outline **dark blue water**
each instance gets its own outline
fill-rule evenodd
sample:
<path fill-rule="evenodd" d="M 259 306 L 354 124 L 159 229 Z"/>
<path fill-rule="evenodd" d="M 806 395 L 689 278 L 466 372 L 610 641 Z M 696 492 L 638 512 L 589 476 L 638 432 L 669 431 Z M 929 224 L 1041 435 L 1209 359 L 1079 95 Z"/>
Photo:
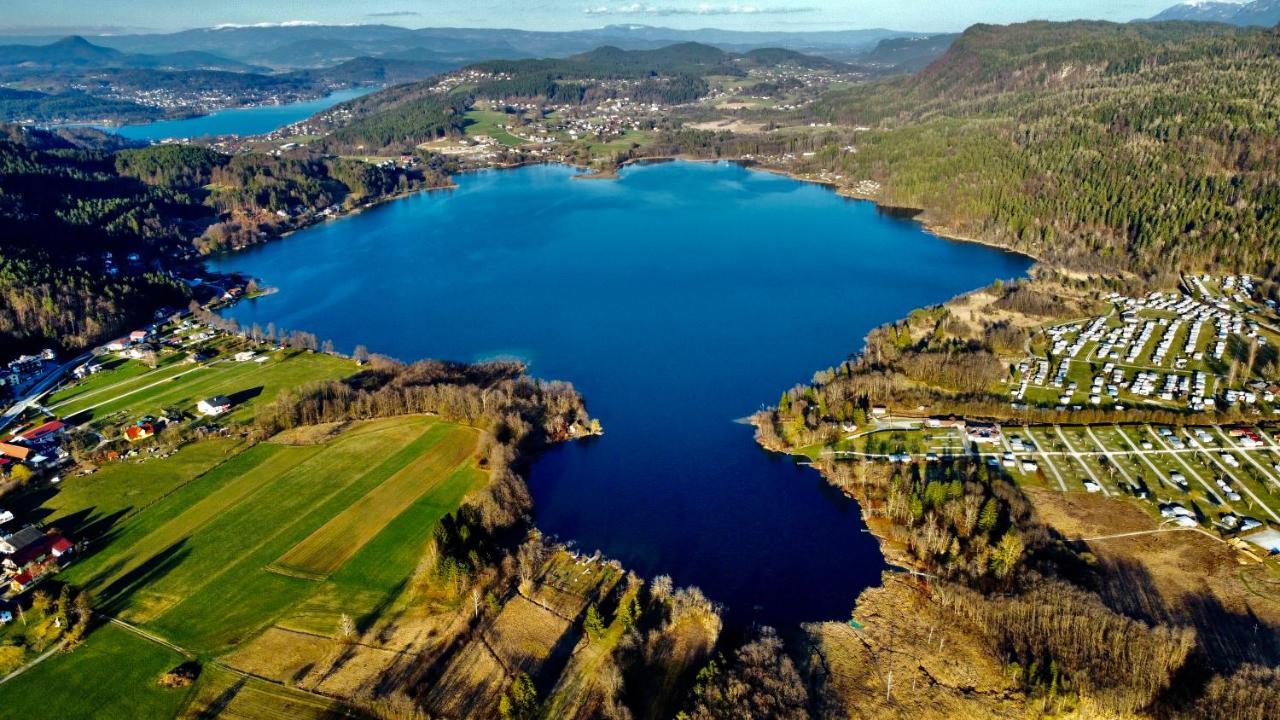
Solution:
<path fill-rule="evenodd" d="M 774 623 L 846 617 L 859 590 L 878 582 L 885 565 L 854 504 L 831 491 L 814 471 L 757 448 L 750 428 L 734 422 L 857 349 L 871 327 L 999 278 L 1019 277 L 1031 264 L 1025 257 L 936 238 L 913 223 L 884 216 L 869 203 L 846 200 L 821 187 L 725 164 L 672 163 L 624 169 L 618 181 L 576 181 L 569 167 L 547 166 L 466 175 L 455 191 L 419 195 L 212 263 L 263 278 L 282 292 L 238 305 L 230 313 L 241 322 L 309 330 L 349 351 L 356 344 L 403 359 L 434 357 L 471 360 L 500 356 L 524 357 L 538 376 L 574 381 L 607 431 L 602 438 L 557 447 L 538 460 L 530 476 L 538 526 L 589 551 L 599 549 L 646 576 L 668 573 L 679 584 L 694 584 L 730 608 L 733 619 Z"/>
<path fill-rule="evenodd" d="M 114 127 L 99 127 L 134 140 L 156 141 L 177 138 L 196 138 L 209 136 L 232 135 L 244 136 L 264 134 L 304 119 L 340 103 L 368 93 L 377 88 L 368 87 L 338 91 L 319 99 L 281 105 L 269 105 L 221 110 L 199 117 Z"/>

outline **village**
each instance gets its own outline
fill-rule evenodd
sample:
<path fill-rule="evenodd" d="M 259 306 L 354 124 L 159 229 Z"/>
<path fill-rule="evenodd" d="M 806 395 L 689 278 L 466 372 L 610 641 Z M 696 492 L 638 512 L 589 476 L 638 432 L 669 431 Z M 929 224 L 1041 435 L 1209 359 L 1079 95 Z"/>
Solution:
<path fill-rule="evenodd" d="M 79 478 L 93 473 L 104 464 L 166 458 L 186 442 L 224 432 L 218 420 L 238 406 L 233 393 L 217 392 L 228 379 L 288 360 L 287 346 L 313 346 L 306 334 L 276 335 L 276 330 L 237 333 L 217 319 L 197 320 L 190 311 L 169 314 L 150 325 L 106 343 L 63 365 L 51 349 L 37 356 L 24 355 L 8 363 L 3 380 L 6 401 L 15 403 L 0 419 L 0 493 L 24 506 L 24 497 L 42 487 L 57 488 L 70 473 Z M 5 507 L 0 512 L 0 625 L 12 618 L 7 604 L 65 567 L 75 557 L 76 541 L 19 509 Z M 239 299 L 244 288 L 237 286 L 213 295 L 211 308 Z M 176 395 L 184 401 L 167 402 Z"/>

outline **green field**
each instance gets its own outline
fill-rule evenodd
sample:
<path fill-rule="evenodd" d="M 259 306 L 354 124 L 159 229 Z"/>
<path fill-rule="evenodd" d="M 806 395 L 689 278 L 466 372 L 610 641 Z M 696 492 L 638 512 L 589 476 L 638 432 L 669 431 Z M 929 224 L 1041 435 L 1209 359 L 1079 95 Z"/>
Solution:
<path fill-rule="evenodd" d="M 483 110 L 472 110 L 465 113 L 466 125 L 464 129 L 468 136 L 486 135 L 507 146 L 516 146 L 525 143 L 521 139 L 512 135 L 502 126 L 511 122 L 515 117 L 502 112 Z"/>
<path fill-rule="evenodd" d="M 98 528 L 89 554 L 63 572 L 60 579 L 93 592 L 96 612 L 130 621 L 198 656 L 204 663 L 239 647 L 274 623 L 332 635 L 342 613 L 370 622 L 392 605 L 424 557 L 435 523 L 488 479 L 471 461 L 480 435 L 477 430 L 422 415 L 357 422 L 319 444 L 260 443 L 249 448 L 221 438 L 191 444 L 170 458 L 135 465 L 118 462 L 92 476 L 68 479 L 59 493 L 43 500 L 48 516 Z M 110 625 L 92 632 L 85 646 L 68 655 L 54 655 L 30 673 L 33 680 L 44 677 L 44 688 L 59 686 L 52 673 L 72 673 L 146 705 L 126 711 L 120 701 L 95 700 L 122 712 L 121 717 L 173 717 L 191 691 L 160 691 L 154 681 L 182 659 L 173 652 Z M 1 717 L 31 717 L 35 685 L 24 676 L 0 688 Z M 49 717 L 94 717 L 70 699 Z M 271 690 L 239 684 L 236 697 L 270 699 Z M 148 473 L 141 496 L 131 494 L 130 473 Z M 287 701 L 314 702 L 312 696 L 300 695 Z M 108 662 L 107 658 L 129 657 L 130 663 Z"/>
<path fill-rule="evenodd" d="M 271 353 L 267 362 L 237 362 L 224 358 L 201 365 L 173 364 L 91 392 L 82 393 L 62 404 L 51 408 L 75 424 L 89 422 L 96 426 L 115 421 L 129 422 L 147 414 L 158 415 L 171 406 L 193 414 L 199 400 L 215 395 L 226 395 L 234 402 L 233 409 L 222 421 L 252 419 L 252 407 L 259 397 L 273 398 L 280 390 L 321 380 L 341 378 L 354 372 L 354 365 L 351 361 L 325 354 L 293 351 Z"/>
<path fill-rule="evenodd" d="M 449 478 L 453 472 L 474 450 L 476 439 L 474 430 L 451 425 L 446 431 L 425 433 L 390 460 L 390 468 L 399 465 L 400 469 L 284 554 L 276 564 L 284 569 L 324 576 L 338 569 L 348 559 L 359 551 L 383 526 L 401 513 L 421 496 Z M 401 456 L 413 458 L 404 465 Z"/>
<path fill-rule="evenodd" d="M 174 717 L 191 694 L 191 689 L 165 689 L 157 685 L 158 677 L 185 661 L 181 655 L 114 625 L 105 625 L 93 631 L 81 646 L 71 653 L 55 655 L 8 682 L 0 686 L 0 718 L 7 720 L 75 720 L 81 718 L 94 718 L 98 720 L 127 720 Z"/>

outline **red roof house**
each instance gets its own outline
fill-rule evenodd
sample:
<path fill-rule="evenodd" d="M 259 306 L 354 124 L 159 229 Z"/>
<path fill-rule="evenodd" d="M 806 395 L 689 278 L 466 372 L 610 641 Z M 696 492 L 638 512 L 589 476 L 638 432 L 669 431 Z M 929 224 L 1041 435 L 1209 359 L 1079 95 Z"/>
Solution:
<path fill-rule="evenodd" d="M 131 426 L 125 430 L 126 439 L 130 442 L 135 442 L 153 436 L 155 433 L 154 427 L 151 423 L 146 423 L 141 425 L 135 425 Z"/>
<path fill-rule="evenodd" d="M 62 431 L 66 426 L 60 421 L 54 420 L 23 433 L 20 437 L 29 441 L 36 441 L 48 435 Z"/>

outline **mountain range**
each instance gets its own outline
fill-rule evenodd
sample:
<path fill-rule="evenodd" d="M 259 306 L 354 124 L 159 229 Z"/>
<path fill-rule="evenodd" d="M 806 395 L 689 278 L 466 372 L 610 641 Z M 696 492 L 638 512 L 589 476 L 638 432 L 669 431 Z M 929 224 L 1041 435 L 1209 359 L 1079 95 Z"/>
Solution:
<path fill-rule="evenodd" d="M 1280 22 L 1280 0 L 1254 0 L 1250 2 L 1238 2 L 1207 0 L 1192 0 L 1171 7 L 1152 17 L 1152 21 L 1180 20 L 1218 22 L 1244 26 L 1274 26 Z"/>
<path fill-rule="evenodd" d="M 157 54 L 128 52 L 92 43 L 79 36 L 69 36 L 45 45 L 12 44 L 0 46 L 0 66 L 20 65 L 32 69 L 118 69 L 223 70 L 246 72 L 264 69 L 202 50 L 183 49 Z"/>
<path fill-rule="evenodd" d="M 176 53 L 200 52 L 233 62 L 282 70 L 322 67 L 365 56 L 464 64 L 481 60 L 538 57 L 563 57 L 607 45 L 627 49 L 654 49 L 680 42 L 699 42 L 737 53 L 770 46 L 847 60 L 873 49 L 883 39 L 926 36 L 922 34 L 882 29 L 806 32 L 754 32 L 711 29 L 685 30 L 637 25 L 614 25 L 592 30 L 553 32 L 481 28 L 429 28 L 413 29 L 384 25 L 332 26 L 306 26 L 201 28 L 162 34 L 111 35 L 91 36 L 91 43 L 129 55 L 158 56 L 177 63 Z M 4 38 L 0 41 L 27 44 L 54 42 L 61 38 L 28 36 Z"/>

